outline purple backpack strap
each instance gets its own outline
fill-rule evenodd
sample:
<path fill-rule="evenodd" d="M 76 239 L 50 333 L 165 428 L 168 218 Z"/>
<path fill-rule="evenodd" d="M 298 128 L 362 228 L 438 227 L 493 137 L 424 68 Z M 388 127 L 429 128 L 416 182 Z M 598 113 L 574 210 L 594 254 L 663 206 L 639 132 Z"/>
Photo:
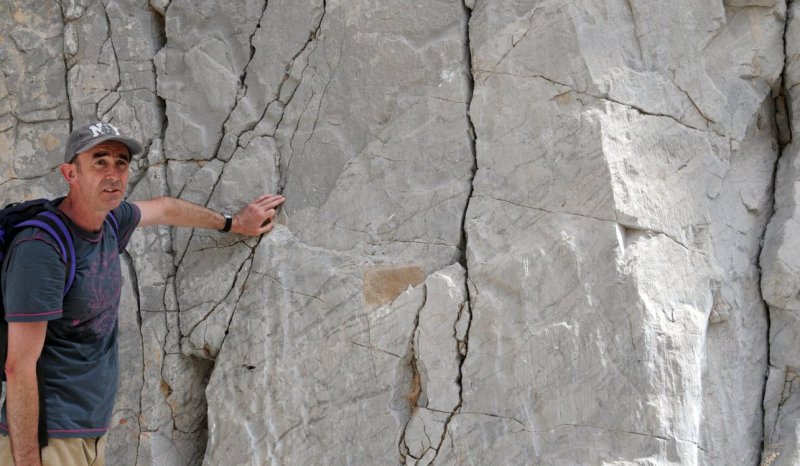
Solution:
<path fill-rule="evenodd" d="M 39 214 L 34 218 L 20 223 L 16 227 L 26 227 L 30 226 L 42 229 L 55 239 L 61 251 L 62 257 L 68 268 L 68 275 L 64 290 L 64 295 L 66 295 L 74 281 L 76 270 L 75 249 L 71 234 L 61 219 L 56 215 L 51 212 L 46 211 Z"/>
<path fill-rule="evenodd" d="M 113 213 L 110 210 L 106 218 L 106 222 L 107 222 L 111 225 L 114 236 L 118 239 L 118 235 L 119 227 L 118 223 Z"/>
<path fill-rule="evenodd" d="M 74 242 L 70 233 L 67 227 L 58 215 L 45 210 L 32 219 L 17 224 L 16 227 L 34 227 L 42 229 L 50 235 L 57 243 L 61 252 L 62 258 L 68 267 L 68 273 L 64 291 L 65 296 L 71 287 L 74 281 L 76 273 L 76 263 Z M 109 213 L 105 221 L 109 223 L 114 237 L 117 238 L 118 234 L 118 223 L 112 212 Z"/>

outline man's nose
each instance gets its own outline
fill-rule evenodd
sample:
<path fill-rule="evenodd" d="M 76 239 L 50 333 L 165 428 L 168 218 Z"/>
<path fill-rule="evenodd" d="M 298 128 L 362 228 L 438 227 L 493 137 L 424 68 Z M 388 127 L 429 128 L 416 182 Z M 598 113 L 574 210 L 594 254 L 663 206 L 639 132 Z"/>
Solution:
<path fill-rule="evenodd" d="M 119 180 L 120 176 L 119 170 L 114 167 L 112 167 L 106 171 L 105 175 L 105 179 L 114 181 Z"/>

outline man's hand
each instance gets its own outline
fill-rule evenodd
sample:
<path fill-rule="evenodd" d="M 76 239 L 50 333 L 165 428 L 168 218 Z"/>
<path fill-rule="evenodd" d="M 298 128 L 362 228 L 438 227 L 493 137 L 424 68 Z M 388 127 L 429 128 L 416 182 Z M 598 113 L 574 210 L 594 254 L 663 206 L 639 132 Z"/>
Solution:
<path fill-rule="evenodd" d="M 259 197 L 236 213 L 233 218 L 231 232 L 248 236 L 260 236 L 272 230 L 277 207 L 283 203 L 285 199 L 282 195 L 266 194 Z"/>

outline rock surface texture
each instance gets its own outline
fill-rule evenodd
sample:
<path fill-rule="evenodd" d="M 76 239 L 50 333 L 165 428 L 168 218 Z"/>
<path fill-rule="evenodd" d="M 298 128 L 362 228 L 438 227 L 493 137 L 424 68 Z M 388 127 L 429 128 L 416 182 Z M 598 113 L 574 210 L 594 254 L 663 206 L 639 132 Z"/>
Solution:
<path fill-rule="evenodd" d="M 123 259 L 128 283 L 120 312 L 122 376 L 109 444 L 109 465 L 517 465 L 793 465 L 800 461 L 800 147 L 791 137 L 800 130 L 800 2 L 789 0 L 348 0 L 48 0 L 0 2 L 0 203 L 65 193 L 57 169 L 69 129 L 97 117 L 124 127 L 147 146 L 132 166 L 129 200 L 168 194 L 231 213 L 264 191 L 287 196 L 275 231 L 258 240 L 210 231 L 149 227 L 136 232 Z"/>

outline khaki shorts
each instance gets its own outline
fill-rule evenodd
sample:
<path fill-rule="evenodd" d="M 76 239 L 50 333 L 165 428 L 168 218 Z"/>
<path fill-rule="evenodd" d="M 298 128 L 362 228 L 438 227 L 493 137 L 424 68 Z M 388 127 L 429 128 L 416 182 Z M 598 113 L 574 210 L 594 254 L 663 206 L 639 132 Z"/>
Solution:
<path fill-rule="evenodd" d="M 43 466 L 105 466 L 105 452 L 107 440 L 107 435 L 98 438 L 52 438 L 48 440 L 48 445 L 42 452 Z M 0 435 L 0 466 L 13 466 L 14 464 L 8 436 Z"/>

